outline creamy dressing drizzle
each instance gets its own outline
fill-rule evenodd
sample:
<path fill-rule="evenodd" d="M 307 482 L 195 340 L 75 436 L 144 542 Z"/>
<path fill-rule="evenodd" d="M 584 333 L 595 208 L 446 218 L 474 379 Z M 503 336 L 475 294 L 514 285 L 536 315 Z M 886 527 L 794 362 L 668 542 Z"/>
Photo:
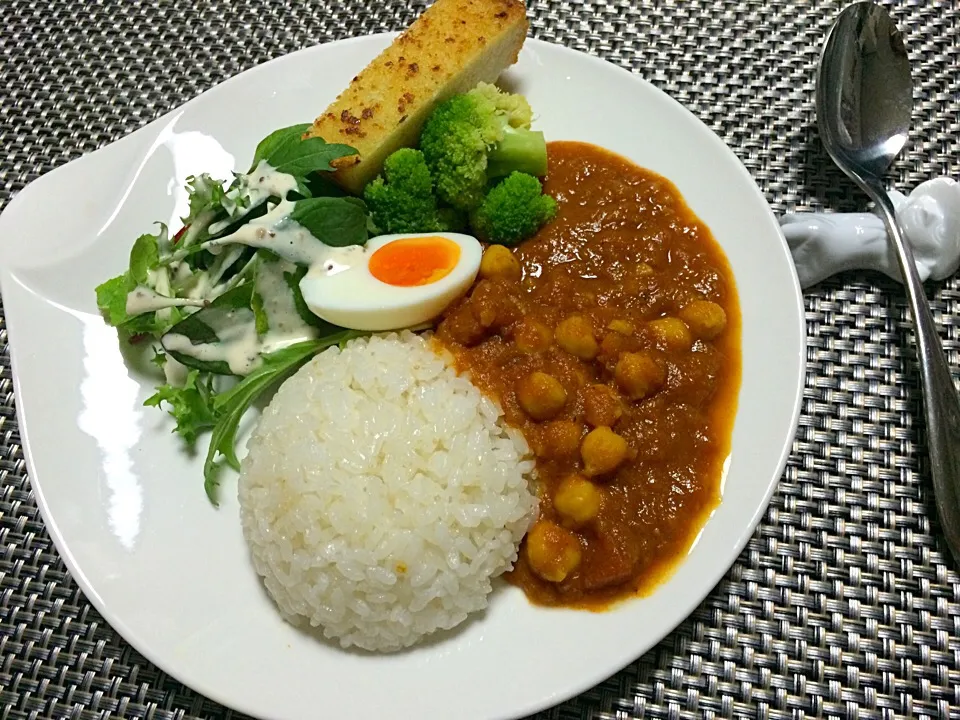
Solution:
<path fill-rule="evenodd" d="M 297 189 L 297 179 L 261 161 L 252 172 L 242 176 L 238 187 L 226 194 L 223 204 L 231 218 L 211 225 L 212 213 L 200 213 L 184 236 L 180 251 L 190 245 L 205 228 L 213 235 L 246 214 L 249 210 L 270 197 L 282 198 L 265 215 L 242 226 L 232 234 L 203 244 L 214 254 L 224 253 L 209 271 L 192 276 L 188 265 L 178 258 L 166 268 L 149 275 L 148 283 L 168 294 L 171 280 L 185 291 L 186 298 L 170 298 L 144 286 L 137 287 L 127 298 L 127 312 L 131 315 L 178 306 L 204 307 L 223 291 L 227 283 L 217 285 L 223 275 L 243 253 L 240 245 L 268 250 L 282 259 L 275 261 L 259 260 L 254 281 L 255 292 L 261 299 L 269 330 L 262 336 L 258 335 L 253 311 L 246 308 L 208 311 L 203 321 L 218 335 L 218 342 L 195 344 L 186 335 L 169 333 L 162 338 L 163 348 L 205 362 L 225 362 L 233 374 L 246 375 L 259 365 L 262 355 L 317 337 L 317 329 L 303 320 L 297 310 L 292 291 L 283 273 L 295 273 L 298 265 L 308 266 L 307 277 L 335 275 L 364 260 L 365 246 L 332 247 L 324 244 L 290 217 L 296 203 L 285 199 L 288 193 Z M 189 369 L 169 355 L 163 367 L 168 383 L 178 387 L 184 383 Z M 245 201 L 242 207 L 237 201 L 242 197 Z"/>
<path fill-rule="evenodd" d="M 194 299 L 204 298 L 213 296 L 211 292 L 213 284 L 209 273 L 197 273 L 192 280 L 192 284 L 187 291 L 187 296 Z"/>
<path fill-rule="evenodd" d="M 182 261 L 176 261 L 171 263 L 168 267 L 169 272 L 173 274 L 173 282 L 178 285 L 183 285 L 190 280 L 193 273 L 189 265 Z"/>
<path fill-rule="evenodd" d="M 230 217 L 231 218 L 214 223 L 209 226 L 209 234 L 215 234 L 227 227 L 230 223 L 234 221 L 234 218 Z M 233 211 L 228 209 L 228 213 Z"/>
<path fill-rule="evenodd" d="M 296 272 L 297 266 L 289 262 L 280 260 L 274 262 L 262 261 L 258 267 L 255 282 L 255 291 L 262 300 L 263 311 L 267 318 L 268 330 L 261 339 L 262 352 L 269 353 L 298 342 L 314 339 L 317 335 L 316 328 L 304 321 L 297 310 L 292 291 L 283 274 Z"/>
<path fill-rule="evenodd" d="M 307 266 L 323 262 L 329 255 L 331 248 L 315 238 L 309 231 L 289 217 L 295 206 L 295 202 L 284 200 L 272 208 L 263 216 L 249 222 L 230 235 L 208 242 L 206 246 L 214 253 L 225 245 L 236 243 L 269 250 L 287 261 Z"/>
<path fill-rule="evenodd" d="M 238 186 L 225 194 L 222 205 L 228 212 L 229 218 L 210 225 L 209 231 L 211 235 L 221 231 L 231 223 L 243 217 L 253 208 L 269 197 L 276 197 L 284 200 L 289 192 L 297 190 L 298 186 L 296 178 L 292 175 L 280 172 L 262 159 L 252 172 L 239 176 L 240 182 Z"/>
<path fill-rule="evenodd" d="M 210 285 L 214 286 L 218 284 L 225 273 L 243 254 L 245 248 L 241 246 L 235 246 L 230 248 L 222 255 L 218 258 L 208 274 Z"/>
<path fill-rule="evenodd" d="M 354 245 L 337 248 L 328 247 L 325 258 L 310 265 L 304 279 L 332 276 L 348 270 L 352 267 L 366 264 L 365 256 L 369 253 L 366 246 Z"/>
<path fill-rule="evenodd" d="M 196 241 L 203 231 L 210 227 L 212 232 L 212 227 L 210 224 L 216 215 L 215 210 L 209 209 L 202 212 L 193 220 L 181 239 L 179 246 L 182 249 L 190 246 Z"/>
<path fill-rule="evenodd" d="M 220 310 L 212 308 L 204 321 L 218 336 L 220 342 L 193 344 L 188 336 L 172 333 L 162 336 L 162 345 L 169 352 L 177 352 L 204 362 L 225 362 L 232 373 L 239 375 L 247 375 L 260 364 L 261 343 L 256 331 L 254 312 L 247 308 Z"/>
<path fill-rule="evenodd" d="M 298 186 L 296 178 L 289 174 L 280 172 L 262 159 L 253 171 L 244 176 L 243 186 L 247 189 L 248 207 L 255 206 L 265 199 L 272 196 L 285 200 L 289 192 L 297 190 Z"/>
<path fill-rule="evenodd" d="M 156 270 L 148 270 L 147 282 L 148 286 L 154 289 L 158 295 L 169 297 L 174 294 L 171 291 L 169 276 L 166 268 L 161 267 Z M 157 318 L 162 322 L 167 322 L 171 319 L 172 310 L 171 306 L 157 310 Z M 128 304 L 130 298 L 128 294 Z M 136 307 L 136 300 L 134 304 Z"/>
<path fill-rule="evenodd" d="M 162 310 L 167 308 L 188 306 L 195 307 L 202 307 L 208 304 L 206 300 L 186 298 L 171 298 L 160 294 L 148 286 L 139 285 L 126 296 L 126 313 L 131 316 Z"/>
<path fill-rule="evenodd" d="M 170 355 L 166 355 L 164 359 L 163 368 L 166 383 L 174 387 L 184 387 L 189 370 L 189 368 L 178 361 Z"/>
<path fill-rule="evenodd" d="M 225 362 L 234 374 L 245 375 L 258 367 L 262 356 L 296 343 L 317 338 L 317 329 L 304 321 L 297 310 L 293 295 L 283 274 L 296 272 L 296 265 L 287 261 L 261 261 L 254 282 L 254 289 L 263 301 L 262 308 L 267 320 L 268 330 L 263 336 L 257 334 L 254 312 L 245 308 L 227 310 L 209 309 L 203 320 L 218 336 L 218 342 L 195 344 L 186 335 L 170 333 L 164 336 L 162 342 L 165 349 L 205 362 Z M 185 380 L 186 370 L 171 369 L 168 373 L 167 366 L 174 358 L 168 357 L 164 368 L 172 385 L 171 372 L 180 385 Z"/>

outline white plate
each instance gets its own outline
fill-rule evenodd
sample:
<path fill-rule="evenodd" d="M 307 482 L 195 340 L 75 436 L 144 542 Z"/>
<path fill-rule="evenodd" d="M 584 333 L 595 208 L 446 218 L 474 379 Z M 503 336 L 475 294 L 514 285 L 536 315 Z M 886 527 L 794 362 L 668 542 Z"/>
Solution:
<path fill-rule="evenodd" d="M 311 120 L 390 39 L 384 34 L 309 48 L 242 73 L 133 134 L 40 178 L 13 199 L 0 218 L 0 280 L 10 337 L 20 426 L 30 476 L 43 517 L 64 560 L 87 596 L 114 628 L 161 669 L 214 700 L 255 716 L 291 720 L 307 717 L 502 718 L 521 716 L 560 702 L 604 680 L 655 644 L 696 607 L 735 560 L 761 517 L 781 473 L 795 432 L 803 379 L 805 333 L 799 288 L 786 244 L 761 193 L 741 164 L 716 136 L 681 106 L 636 76 L 584 54 L 529 39 L 509 79 L 530 100 L 549 139 L 592 140 L 670 178 L 726 251 L 738 284 L 743 317 L 743 379 L 724 497 L 690 554 L 657 593 L 600 614 L 532 607 L 520 591 L 505 585 L 495 592 L 488 612 L 459 631 L 404 654 L 380 657 L 342 651 L 300 634 L 279 620 L 248 562 L 239 526 L 233 480 L 225 481 L 222 508 L 212 509 L 203 494 L 201 460 L 180 452 L 166 414 L 142 405 L 154 382 L 123 358 L 115 333 L 97 315 L 93 288 L 124 270 L 131 242 L 157 219 L 175 223 L 185 212 L 182 184 L 187 175 L 207 170 L 222 176 L 248 165 L 256 142 L 276 127 Z"/>

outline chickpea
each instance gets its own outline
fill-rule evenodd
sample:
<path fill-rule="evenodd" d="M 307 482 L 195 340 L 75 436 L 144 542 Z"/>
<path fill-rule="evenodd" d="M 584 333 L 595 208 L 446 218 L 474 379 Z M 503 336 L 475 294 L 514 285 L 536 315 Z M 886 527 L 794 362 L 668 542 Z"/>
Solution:
<path fill-rule="evenodd" d="M 562 349 L 583 360 L 591 360 L 597 355 L 598 346 L 590 320 L 581 315 L 574 314 L 569 316 L 560 322 L 555 331 L 555 338 L 557 343 Z"/>
<path fill-rule="evenodd" d="M 526 554 L 532 571 L 545 580 L 556 583 L 562 582 L 580 563 L 582 554 L 579 538 L 572 532 L 552 522 L 541 520 L 535 523 L 526 536 Z"/>
<path fill-rule="evenodd" d="M 626 440 L 621 436 L 615 433 L 608 427 L 598 427 L 587 434 L 581 444 L 581 455 L 584 465 L 584 474 L 588 476 L 597 476 L 612 472 L 627 458 L 629 449 Z"/>
<path fill-rule="evenodd" d="M 621 297 L 626 298 L 630 298 L 637 297 L 641 292 L 641 279 L 633 275 L 628 274 L 619 279 L 619 292 Z"/>
<path fill-rule="evenodd" d="M 541 456 L 550 459 L 570 457 L 577 453 L 583 432 L 582 425 L 569 420 L 554 420 L 545 425 L 542 439 Z"/>
<path fill-rule="evenodd" d="M 684 322 L 678 318 L 672 317 L 663 317 L 649 323 L 649 327 L 658 341 L 671 350 L 689 350 L 694 342 L 690 330 Z"/>
<path fill-rule="evenodd" d="M 561 383 L 553 376 L 545 372 L 535 371 L 526 376 L 518 382 L 516 389 L 517 399 L 522 409 L 535 420 L 546 420 L 556 415 L 563 407 L 567 398 L 567 394 Z"/>
<path fill-rule="evenodd" d="M 446 334 L 454 341 L 467 347 L 473 346 L 481 341 L 486 336 L 486 329 L 480 323 L 468 304 L 459 306 L 444 319 L 441 324 L 441 331 Z"/>
<path fill-rule="evenodd" d="M 587 423 L 595 427 L 604 426 L 613 427 L 622 415 L 623 409 L 619 395 L 613 388 L 603 384 L 596 384 L 585 387 L 582 393 L 584 409 L 584 417 Z"/>
<path fill-rule="evenodd" d="M 572 474 L 564 479 L 558 487 L 553 499 L 553 506 L 562 517 L 574 527 L 585 525 L 595 518 L 599 512 L 603 492 L 594 484 L 579 474 Z"/>
<path fill-rule="evenodd" d="M 524 352 L 536 352 L 548 349 L 552 340 L 552 333 L 549 327 L 538 321 L 530 319 L 524 319 L 514 331 L 514 341 L 518 349 Z"/>
<path fill-rule="evenodd" d="M 507 247 L 500 245 L 491 245 L 483 253 L 479 269 L 480 278 L 492 279 L 519 280 L 522 274 L 520 263 L 511 251 Z"/>
<path fill-rule="evenodd" d="M 687 324 L 693 334 L 699 338 L 706 340 L 712 339 L 719 335 L 725 328 L 727 320 L 725 310 L 716 303 L 704 300 L 696 300 L 680 310 L 679 315 L 680 319 Z"/>
<path fill-rule="evenodd" d="M 653 267 L 647 263 L 641 262 L 636 266 L 635 270 L 637 276 L 641 277 L 650 275 L 654 273 Z"/>
<path fill-rule="evenodd" d="M 620 334 L 628 336 L 634 332 L 634 325 L 628 321 L 620 319 L 616 319 L 607 324 L 607 329 Z"/>
<path fill-rule="evenodd" d="M 604 359 L 614 359 L 628 345 L 628 337 L 618 332 L 610 332 L 605 335 L 601 344 L 601 351 Z"/>
<path fill-rule="evenodd" d="M 495 307 L 484 305 L 480 305 L 475 310 L 475 314 L 480 326 L 487 330 L 493 329 L 497 319 L 497 313 Z"/>
<path fill-rule="evenodd" d="M 633 400 L 639 400 L 656 392 L 666 382 L 666 372 L 662 364 L 648 352 L 638 352 L 634 353 L 622 353 L 614 369 L 614 378 L 621 389 Z"/>
<path fill-rule="evenodd" d="M 471 294 L 468 302 L 478 323 L 487 331 L 496 331 L 509 326 L 521 318 L 521 311 L 514 296 L 504 292 L 502 285 L 486 280 L 480 280 Z"/>

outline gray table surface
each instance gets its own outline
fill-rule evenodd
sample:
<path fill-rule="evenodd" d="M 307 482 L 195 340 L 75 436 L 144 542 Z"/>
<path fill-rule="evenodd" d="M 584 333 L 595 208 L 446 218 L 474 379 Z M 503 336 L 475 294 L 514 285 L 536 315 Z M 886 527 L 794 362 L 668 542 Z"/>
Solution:
<path fill-rule="evenodd" d="M 847 274 L 805 294 L 809 349 L 802 417 L 787 469 L 765 518 L 736 564 L 695 612 L 651 651 L 594 689 L 538 718 L 827 717 L 831 718 L 960 717 L 960 577 L 945 556 L 933 510 L 917 374 L 902 288 L 876 275 Z M 424 5 L 396 0 L 293 1 L 111 0 L 0 1 L 0 208 L 29 181 L 74 158 L 108 144 L 224 79 L 264 61 L 311 44 L 405 26 Z M 639 0 L 530 0 L 533 36 L 593 53 L 642 75 L 686 105 L 728 142 L 747 166 L 777 213 L 794 208 L 856 209 L 864 201 L 826 160 L 818 141 L 812 104 L 814 70 L 824 34 L 843 3 L 759 0 L 650 2 Z M 39 516 L 20 447 L 5 325 L 0 313 L 0 718 L 239 718 L 169 678 L 124 641 L 89 604 L 61 562 Z M 916 75 L 914 130 L 892 182 L 903 190 L 936 175 L 960 176 L 960 9 L 955 2 L 914 1 L 892 4 L 908 44 Z M 956 277 L 928 289 L 953 367 L 960 369 L 960 283 Z"/>

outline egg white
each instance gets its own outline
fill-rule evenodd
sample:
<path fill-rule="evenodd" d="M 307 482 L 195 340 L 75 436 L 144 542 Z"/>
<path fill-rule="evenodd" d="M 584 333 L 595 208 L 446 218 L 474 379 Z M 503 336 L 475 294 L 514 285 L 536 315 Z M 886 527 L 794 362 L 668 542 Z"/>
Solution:
<path fill-rule="evenodd" d="M 314 314 L 326 321 L 345 328 L 376 332 L 414 327 L 435 319 L 453 302 L 468 290 L 478 274 L 483 247 L 473 236 L 456 233 L 428 233 L 384 235 L 373 238 L 363 247 L 333 248 L 325 261 L 312 266 L 299 284 L 305 303 Z M 438 281 L 421 286 L 403 287 L 383 283 L 369 272 L 369 259 L 377 250 L 396 239 L 441 237 L 456 243 L 460 249 L 460 257 L 452 270 Z"/>

